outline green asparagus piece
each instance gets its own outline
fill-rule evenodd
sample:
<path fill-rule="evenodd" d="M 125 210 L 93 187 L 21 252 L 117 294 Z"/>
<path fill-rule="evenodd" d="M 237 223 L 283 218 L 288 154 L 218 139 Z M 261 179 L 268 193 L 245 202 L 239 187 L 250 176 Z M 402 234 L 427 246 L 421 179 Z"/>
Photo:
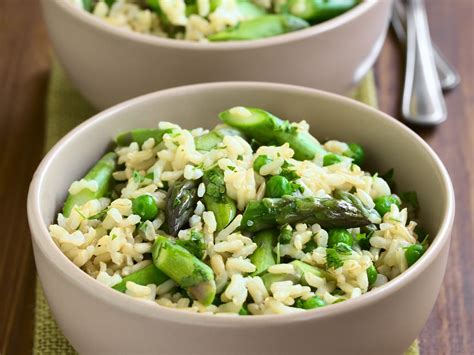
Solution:
<path fill-rule="evenodd" d="M 153 263 L 123 278 L 121 282 L 112 287 L 121 292 L 126 292 L 126 284 L 129 280 L 137 284 L 142 285 L 154 284 L 158 286 L 170 278 L 158 269 Z"/>
<path fill-rule="evenodd" d="M 234 108 L 220 113 L 219 117 L 225 123 L 242 131 L 246 136 L 255 140 L 262 145 L 281 145 L 288 142 L 290 146 L 294 151 L 294 158 L 298 160 L 312 160 L 317 153 L 323 156 L 327 153 L 321 145 L 310 133 L 299 130 L 288 122 L 282 120 L 268 112 L 261 109 L 246 107 L 238 109 Z"/>
<path fill-rule="evenodd" d="M 206 255 L 206 244 L 204 240 L 204 236 L 199 231 L 192 230 L 191 233 L 190 238 L 186 240 L 176 240 L 176 244 L 188 250 L 192 254 L 198 258 L 198 259 L 203 260 Z"/>
<path fill-rule="evenodd" d="M 238 0 L 237 5 L 239 9 L 240 14 L 242 15 L 245 20 L 247 20 L 259 17 L 266 15 L 266 11 L 252 2 L 247 0 Z"/>
<path fill-rule="evenodd" d="M 257 248 L 251 256 L 250 258 L 252 263 L 256 266 L 256 271 L 251 275 L 256 276 L 260 275 L 263 273 L 272 265 L 276 264 L 275 257 L 273 250 L 276 244 L 279 232 L 278 230 L 272 229 L 260 231 L 253 238 L 254 242 L 257 244 Z"/>
<path fill-rule="evenodd" d="M 267 273 L 261 276 L 263 282 L 266 288 L 270 291 L 272 283 L 276 282 L 287 281 L 291 281 L 296 284 L 297 283 L 301 283 L 307 286 L 307 283 L 304 277 L 304 273 L 311 273 L 319 277 L 327 278 L 325 279 L 330 280 L 334 280 L 334 277 L 326 271 L 322 269 L 315 266 L 310 265 L 298 260 L 295 260 L 289 263 L 294 266 L 295 274 L 275 274 Z"/>
<path fill-rule="evenodd" d="M 334 278 L 333 276 L 323 269 L 319 268 L 319 267 L 308 264 L 299 260 L 295 260 L 289 263 L 293 265 L 295 272 L 299 280 L 305 285 L 307 284 L 305 277 L 305 273 L 310 273 L 316 276 L 324 278 L 328 280 L 333 280 Z"/>
<path fill-rule="evenodd" d="M 297 283 L 299 279 L 296 275 L 286 274 L 275 274 L 267 273 L 262 276 L 261 277 L 264 284 L 267 290 L 270 291 L 271 285 L 275 282 L 288 281 L 292 281 L 293 283 Z"/>
<path fill-rule="evenodd" d="M 365 207 L 359 198 L 352 194 L 346 191 L 339 190 L 335 190 L 333 194 L 334 197 L 338 199 L 343 200 L 353 205 L 368 219 L 373 220 L 380 219 L 380 214 L 374 209 L 369 209 Z"/>
<path fill-rule="evenodd" d="M 291 14 L 304 19 L 312 23 L 319 23 L 333 18 L 349 10 L 355 6 L 361 1 L 358 0 L 289 0 L 288 6 Z"/>
<path fill-rule="evenodd" d="M 199 136 L 195 138 L 195 146 L 197 150 L 205 151 L 209 151 L 215 148 L 218 144 L 222 142 L 223 138 L 226 136 L 242 136 L 241 132 L 238 130 L 223 124 L 221 124 L 216 126 L 213 130 L 203 135 Z"/>
<path fill-rule="evenodd" d="M 213 272 L 211 268 L 193 255 L 189 251 L 182 247 L 173 243 L 167 238 L 163 236 L 158 236 L 152 248 L 152 253 L 154 265 L 161 271 L 173 280 L 180 286 L 185 289 L 190 296 L 204 305 L 209 305 L 213 302 L 216 292 L 216 287 Z"/>
<path fill-rule="evenodd" d="M 353 205 L 347 202 L 330 198 L 300 197 L 287 196 L 280 198 L 265 198 L 259 201 L 250 201 L 243 214 L 241 225 L 241 229 L 251 232 L 256 232 L 261 230 L 292 223 L 307 223 L 311 224 L 318 223 L 324 228 L 348 228 L 361 227 L 370 224 L 370 221 Z"/>
<path fill-rule="evenodd" d="M 228 29 L 208 36 L 208 40 L 213 41 L 249 40 L 270 37 L 298 30 L 308 27 L 309 25 L 306 21 L 298 17 L 285 14 L 276 15 L 272 14 L 269 14 L 243 21 L 234 27 Z"/>
<path fill-rule="evenodd" d="M 88 201 L 106 196 L 111 191 L 112 174 L 116 168 L 117 162 L 117 154 L 111 152 L 104 155 L 92 168 L 85 176 L 84 179 L 88 181 L 96 181 L 99 188 L 95 192 L 88 189 L 83 189 L 75 194 L 69 194 L 64 204 L 63 211 L 64 216 L 68 217 L 70 214 L 74 206 L 82 206 Z"/>
<path fill-rule="evenodd" d="M 235 203 L 226 193 L 226 189 L 224 179 L 224 172 L 217 166 L 205 171 L 203 178 L 203 182 L 206 187 L 206 191 L 203 197 L 203 201 L 207 210 L 213 212 L 217 223 L 217 232 L 223 229 L 236 217 L 236 207 Z"/>
<path fill-rule="evenodd" d="M 198 182 L 195 180 L 189 180 L 183 179 L 175 182 L 175 184 L 168 190 L 166 211 L 165 212 L 169 235 L 176 236 L 180 229 L 187 223 L 193 212 L 198 200 L 197 189 Z"/>
<path fill-rule="evenodd" d="M 152 138 L 155 140 L 155 144 L 161 143 L 164 135 L 168 133 L 172 133 L 174 131 L 171 129 L 134 129 L 134 130 L 126 132 L 121 133 L 115 137 L 115 141 L 118 146 L 128 146 L 133 142 L 137 142 L 140 147 L 144 142 L 150 138 Z"/>

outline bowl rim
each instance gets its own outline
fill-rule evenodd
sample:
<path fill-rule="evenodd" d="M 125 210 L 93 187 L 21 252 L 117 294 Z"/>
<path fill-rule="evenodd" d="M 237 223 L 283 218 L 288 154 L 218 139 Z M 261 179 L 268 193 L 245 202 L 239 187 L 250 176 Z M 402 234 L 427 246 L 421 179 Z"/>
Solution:
<path fill-rule="evenodd" d="M 149 45 L 179 49 L 211 51 L 229 50 L 250 49 L 279 45 L 284 43 L 302 40 L 308 37 L 316 36 L 321 33 L 327 32 L 344 25 L 361 16 L 380 4 L 377 0 L 365 0 L 350 10 L 334 18 L 308 28 L 276 36 L 261 39 L 241 41 L 217 42 L 197 42 L 167 38 L 140 33 L 119 28 L 108 24 L 84 10 L 82 10 L 63 0 L 43 0 L 44 4 L 50 2 L 56 4 L 61 10 L 82 23 L 88 25 L 97 30 L 122 39 Z"/>
<path fill-rule="evenodd" d="M 108 303 L 116 309 L 138 315 L 142 317 L 168 320 L 176 323 L 209 326 L 240 327 L 238 326 L 267 327 L 278 319 L 278 325 L 339 315 L 350 312 L 359 307 L 365 307 L 389 296 L 411 282 L 431 264 L 450 240 L 450 234 L 454 218 L 455 206 L 453 186 L 448 173 L 439 157 L 421 137 L 397 120 L 378 110 L 355 100 L 339 95 L 315 89 L 286 84 L 258 82 L 215 82 L 178 87 L 146 94 L 119 104 L 97 114 L 79 125 L 58 141 L 42 160 L 35 173 L 29 188 L 27 205 L 28 219 L 32 237 L 33 243 L 55 268 L 66 278 L 92 297 Z M 409 139 L 415 140 L 428 154 L 443 182 L 443 188 L 441 192 L 446 198 L 441 225 L 430 246 L 420 259 L 406 271 L 386 284 L 365 294 L 360 297 L 326 307 L 308 311 L 281 315 L 261 315 L 253 317 L 221 317 L 213 315 L 182 311 L 135 299 L 102 284 L 77 267 L 63 254 L 50 237 L 47 224 L 42 222 L 40 193 L 47 170 L 58 154 L 76 134 L 90 130 L 97 122 L 110 119 L 118 112 L 153 101 L 157 98 L 197 91 L 217 90 L 235 88 L 247 90 L 258 90 L 292 92 L 298 94 L 315 96 L 341 104 L 351 105 L 376 115 L 407 135 Z"/>

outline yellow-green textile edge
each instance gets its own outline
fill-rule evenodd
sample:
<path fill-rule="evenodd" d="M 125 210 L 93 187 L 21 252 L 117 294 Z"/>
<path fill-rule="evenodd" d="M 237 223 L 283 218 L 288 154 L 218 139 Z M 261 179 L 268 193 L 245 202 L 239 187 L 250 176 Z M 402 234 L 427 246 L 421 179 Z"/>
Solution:
<path fill-rule="evenodd" d="M 61 137 L 84 120 L 92 116 L 96 112 L 78 93 L 73 87 L 58 64 L 54 63 L 52 68 L 47 98 L 46 113 L 46 151 L 50 149 Z M 58 354 L 76 354 L 76 353 L 59 329 L 51 313 L 40 284 L 37 279 L 36 291 L 33 355 Z M 364 79 L 358 88 L 351 93 L 354 98 L 377 108 L 377 97 L 373 75 L 371 71 Z M 404 355 L 419 355 L 419 346 L 416 340 Z"/>

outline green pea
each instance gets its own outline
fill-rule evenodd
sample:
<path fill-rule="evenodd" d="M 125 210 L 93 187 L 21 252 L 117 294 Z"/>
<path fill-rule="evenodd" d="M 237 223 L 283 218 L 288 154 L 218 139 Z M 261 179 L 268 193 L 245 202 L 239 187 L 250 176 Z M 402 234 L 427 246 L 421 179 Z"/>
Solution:
<path fill-rule="evenodd" d="M 424 254 L 425 250 L 424 246 L 420 244 L 416 244 L 409 246 L 405 251 L 405 257 L 407 261 L 408 266 L 412 265 Z"/>
<path fill-rule="evenodd" d="M 266 197 L 279 198 L 285 195 L 290 195 L 293 191 L 291 183 L 284 177 L 279 175 L 275 175 L 268 179 L 266 186 Z"/>
<path fill-rule="evenodd" d="M 305 300 L 302 304 L 302 308 L 305 309 L 312 309 L 322 307 L 326 305 L 326 304 L 319 296 L 315 296 Z"/>
<path fill-rule="evenodd" d="M 379 214 L 383 217 L 385 214 L 391 210 L 391 204 L 396 204 L 399 208 L 400 206 L 400 200 L 394 195 L 387 195 L 385 196 L 381 196 L 374 199 L 375 207 L 375 208 Z"/>
<path fill-rule="evenodd" d="M 371 265 L 366 271 L 368 279 L 369 285 L 371 285 L 375 283 L 378 274 L 376 269 L 374 265 Z"/>
<path fill-rule="evenodd" d="M 352 246 L 353 244 L 353 240 L 352 236 L 347 230 L 343 229 L 330 229 L 328 235 L 328 247 L 331 248 L 335 246 L 339 243 L 344 243 L 348 245 L 348 246 Z"/>
<path fill-rule="evenodd" d="M 259 173 L 261 168 L 265 165 L 271 162 L 273 160 L 266 155 L 260 155 L 254 160 L 253 165 L 253 169 L 258 173 Z"/>
<path fill-rule="evenodd" d="M 141 217 L 142 221 L 155 219 L 158 214 L 159 210 L 155 200 L 153 196 L 146 194 L 139 196 L 132 201 L 132 209 L 133 213 Z"/>
<path fill-rule="evenodd" d="M 342 161 L 342 158 L 336 154 L 330 153 L 323 157 L 323 166 L 328 166 L 339 163 Z"/>
<path fill-rule="evenodd" d="M 363 162 L 365 157 L 365 153 L 362 147 L 359 145 L 355 143 L 350 143 L 348 144 L 349 150 L 343 153 L 343 155 L 348 156 L 346 157 L 352 158 L 354 163 L 360 166 Z"/>
<path fill-rule="evenodd" d="M 249 313 L 249 312 L 246 306 L 244 304 L 239 311 L 239 315 L 245 316 L 250 314 Z"/>

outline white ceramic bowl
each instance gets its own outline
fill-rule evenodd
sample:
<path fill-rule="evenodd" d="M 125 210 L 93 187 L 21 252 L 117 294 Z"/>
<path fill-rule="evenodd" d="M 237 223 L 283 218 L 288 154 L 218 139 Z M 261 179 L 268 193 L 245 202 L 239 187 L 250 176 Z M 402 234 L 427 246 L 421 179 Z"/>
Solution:
<path fill-rule="evenodd" d="M 28 196 L 28 214 L 37 269 L 49 303 L 62 331 L 78 351 L 85 354 L 144 354 L 148 353 L 173 354 L 269 354 L 311 353 L 332 354 L 402 354 L 420 332 L 434 304 L 444 275 L 454 214 L 454 196 L 449 176 L 438 157 L 421 138 L 393 118 L 358 102 L 339 96 L 311 89 L 280 84 L 233 82 L 203 84 L 167 90 L 146 95 L 123 103 L 97 115 L 79 126 L 62 139 L 45 157 L 35 174 Z M 358 298 L 311 311 L 291 315 L 240 317 L 227 317 L 195 314 L 166 308 L 131 298 L 101 284 L 79 269 L 62 254 L 49 235 L 47 228 L 61 208 L 71 182 L 81 177 L 108 148 L 113 137 L 119 132 L 138 127 L 155 127 L 158 120 L 168 120 L 190 128 L 201 126 L 212 127 L 218 122 L 217 113 L 238 104 L 264 108 L 281 117 L 296 120 L 306 119 L 315 137 L 357 142 L 364 146 L 368 161 L 377 172 L 395 168 L 398 187 L 418 192 L 421 208 L 420 220 L 435 239 L 421 259 L 400 276 L 385 285 Z"/>
<path fill-rule="evenodd" d="M 86 99 L 99 108 L 105 108 L 122 101 L 145 93 L 177 86 L 206 82 L 240 80 L 277 82 L 307 86 L 338 93 L 344 93 L 360 80 L 375 62 L 385 39 L 391 8 L 392 0 L 367 0 L 346 13 L 331 20 L 304 30 L 262 40 L 221 43 L 199 43 L 154 37 L 116 28 L 82 10 L 73 7 L 65 0 L 42 0 L 43 10 L 55 52 L 75 85 Z"/>

